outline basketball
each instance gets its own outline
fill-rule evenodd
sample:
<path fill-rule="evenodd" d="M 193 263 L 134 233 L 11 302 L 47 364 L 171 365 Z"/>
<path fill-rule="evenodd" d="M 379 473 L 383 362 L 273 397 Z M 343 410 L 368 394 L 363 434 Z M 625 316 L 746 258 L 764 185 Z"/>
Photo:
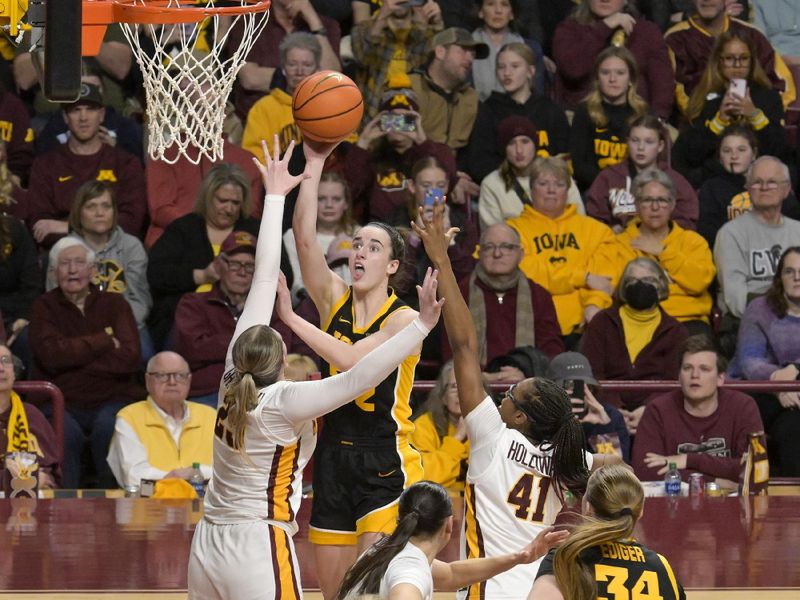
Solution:
<path fill-rule="evenodd" d="M 334 71 L 326 70 L 312 74 L 301 82 L 294 92 L 292 105 L 294 120 L 305 138 L 315 141 L 332 143 L 343 139 L 358 128 L 362 118 L 364 107 L 362 94 L 354 82 L 344 74 Z"/>

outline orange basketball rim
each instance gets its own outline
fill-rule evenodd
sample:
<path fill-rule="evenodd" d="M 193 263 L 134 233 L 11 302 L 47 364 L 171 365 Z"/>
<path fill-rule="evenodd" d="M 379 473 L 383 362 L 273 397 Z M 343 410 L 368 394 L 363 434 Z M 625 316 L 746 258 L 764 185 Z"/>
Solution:
<path fill-rule="evenodd" d="M 265 12 L 270 9 L 271 0 L 241 0 L 241 5 L 211 6 L 209 2 L 198 1 L 196 6 L 191 6 L 191 0 L 180 6 L 173 0 L 82 0 L 82 56 L 94 56 L 98 54 L 108 25 L 115 23 L 134 23 L 160 25 L 186 23 L 198 23 L 208 17 Z"/>

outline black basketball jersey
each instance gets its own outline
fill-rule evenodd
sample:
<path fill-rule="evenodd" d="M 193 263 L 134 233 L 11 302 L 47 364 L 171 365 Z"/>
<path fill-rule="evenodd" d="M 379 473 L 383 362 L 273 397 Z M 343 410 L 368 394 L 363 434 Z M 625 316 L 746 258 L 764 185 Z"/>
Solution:
<path fill-rule="evenodd" d="M 635 597 L 644 598 L 661 598 L 665 600 L 686 600 L 685 592 L 675 576 L 666 558 L 633 540 L 626 540 L 601 544 L 585 550 L 581 555 L 582 562 L 593 566 L 597 588 L 597 597 L 618 600 Z M 552 550 L 542 561 L 537 576 L 553 574 L 553 558 L 556 550 Z"/>
<path fill-rule="evenodd" d="M 412 430 L 410 396 L 414 380 L 414 371 L 419 359 L 419 354 L 407 356 L 400 366 L 378 385 L 347 404 L 326 415 L 324 420 L 323 439 L 332 436 L 342 440 L 371 438 L 378 439 L 392 438 L 396 435 L 408 435 Z M 392 291 L 385 303 L 368 324 L 363 328 L 356 328 L 353 307 L 352 288 L 348 288 L 344 295 L 336 302 L 324 327 L 326 332 L 350 345 L 380 330 L 388 317 L 396 311 L 410 309 Z M 323 361 L 322 373 L 326 376 L 336 375 L 339 371 L 333 366 Z"/>

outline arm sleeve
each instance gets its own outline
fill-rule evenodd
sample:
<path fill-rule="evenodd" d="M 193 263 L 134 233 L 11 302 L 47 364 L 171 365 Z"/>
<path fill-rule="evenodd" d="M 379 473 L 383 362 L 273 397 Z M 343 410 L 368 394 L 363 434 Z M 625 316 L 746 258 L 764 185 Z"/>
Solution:
<path fill-rule="evenodd" d="M 609 206 L 609 188 L 608 181 L 602 170 L 593 181 L 586 193 L 586 211 L 587 215 L 592 217 L 607 225 L 612 226 L 612 215 Z"/>
<path fill-rule="evenodd" d="M 482 229 L 497 223 L 501 223 L 505 220 L 503 215 L 498 196 L 485 176 L 481 183 L 478 204 L 479 220 Z"/>
<path fill-rule="evenodd" d="M 699 213 L 699 205 L 697 193 L 693 187 L 679 174 L 674 171 L 671 175 L 677 189 L 677 199 L 672 218 L 686 229 L 693 230 L 697 229 Z"/>
<path fill-rule="evenodd" d="M 594 150 L 592 138 L 595 127 L 584 105 L 580 105 L 576 110 L 570 134 L 569 148 L 571 157 L 574 177 L 581 189 L 587 189 L 595 179 L 600 172 Z"/>
<path fill-rule="evenodd" d="M 710 248 L 714 247 L 715 239 L 718 231 L 727 220 L 727 216 L 722 202 L 715 196 L 713 184 L 704 184 L 700 189 L 698 202 L 699 204 L 699 217 L 697 223 L 697 232 L 704 237 Z"/>
<path fill-rule="evenodd" d="M 259 324 L 268 325 L 272 317 L 280 267 L 282 243 L 282 221 L 285 196 L 268 194 L 265 199 L 264 208 L 258 238 L 262 242 L 256 246 L 256 265 L 252 284 L 242 313 L 238 321 L 226 355 L 226 365 L 229 361 L 233 346 L 239 335 L 250 327 Z"/>
<path fill-rule="evenodd" d="M 470 451 L 468 473 L 471 480 L 478 479 L 489 467 L 497 449 L 497 442 L 506 428 L 494 403 L 490 397 L 486 396 L 482 402 L 465 417 L 468 436 L 470 443 Z"/>
<path fill-rule="evenodd" d="M 127 288 L 126 296 L 132 308 L 137 325 L 144 324 L 152 306 L 152 300 L 146 275 L 147 271 L 148 258 L 143 246 L 137 241 L 129 246 L 130 253 L 125 266 L 125 277 Z"/>
<path fill-rule="evenodd" d="M 481 181 L 492 171 L 498 167 L 503 158 L 496 150 L 497 142 L 497 133 L 491 113 L 491 107 L 481 102 L 466 151 L 467 158 L 466 163 L 467 170 L 474 181 Z"/>
<path fill-rule="evenodd" d="M 405 358 L 413 353 L 429 332 L 418 318 L 398 333 L 370 352 L 347 371 L 326 379 L 314 381 L 295 382 L 288 384 L 279 401 L 281 410 L 288 421 L 297 424 L 309 419 L 319 417 L 349 402 L 366 391 L 376 386 L 390 374 Z"/>
<path fill-rule="evenodd" d="M 147 451 L 130 425 L 123 418 L 117 418 L 109 452 L 107 457 L 107 461 L 117 481 L 121 487 L 129 485 L 139 485 L 142 479 L 152 479 L 156 480 L 163 479 L 167 472 L 156 468 L 149 463 Z"/>
<path fill-rule="evenodd" d="M 640 21 L 639 25 L 648 39 L 649 59 L 645 68 L 641 68 L 642 73 L 647 79 L 649 96 L 648 100 L 651 108 L 658 116 L 664 119 L 669 119 L 672 112 L 675 89 L 674 73 L 665 42 L 661 33 L 656 25 L 647 21 Z"/>

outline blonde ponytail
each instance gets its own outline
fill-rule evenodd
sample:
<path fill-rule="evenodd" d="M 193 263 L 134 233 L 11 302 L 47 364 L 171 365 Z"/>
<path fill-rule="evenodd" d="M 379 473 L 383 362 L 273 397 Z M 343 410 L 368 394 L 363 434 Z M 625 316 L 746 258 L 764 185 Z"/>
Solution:
<path fill-rule="evenodd" d="M 263 325 L 256 325 L 245 330 L 237 339 L 232 349 L 232 361 L 236 373 L 224 396 L 224 403 L 228 410 L 227 422 L 232 434 L 233 447 L 246 456 L 245 441 L 248 413 L 255 409 L 258 404 L 258 390 L 275 382 L 280 375 L 284 360 L 283 344 L 280 336 L 270 327 Z"/>
<path fill-rule="evenodd" d="M 626 467 L 621 464 L 601 468 L 592 474 L 588 481 L 585 498 L 594 510 L 595 517 L 586 517 L 584 523 L 573 530 L 568 540 L 557 549 L 554 559 L 554 573 L 559 587 L 564 597 L 573 600 L 594 600 L 597 595 L 596 583 L 593 566 L 584 563 L 580 556 L 585 550 L 602 544 L 627 538 L 632 535 L 636 522 L 641 515 L 644 499 L 643 488 L 634 474 Z"/>

